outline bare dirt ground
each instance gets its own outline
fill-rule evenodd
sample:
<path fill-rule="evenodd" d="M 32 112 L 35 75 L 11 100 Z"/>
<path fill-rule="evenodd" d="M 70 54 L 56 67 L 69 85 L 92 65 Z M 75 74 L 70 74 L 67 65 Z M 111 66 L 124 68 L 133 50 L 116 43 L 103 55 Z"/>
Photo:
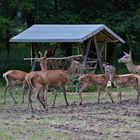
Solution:
<path fill-rule="evenodd" d="M 124 97 L 122 105 L 116 99 L 115 103 L 112 103 L 108 100 L 102 100 L 102 103 L 98 104 L 97 105 L 97 101 L 90 102 L 85 100 L 82 107 L 76 103 L 76 105 L 73 101 L 70 101 L 70 106 L 66 107 L 64 101 L 57 101 L 56 107 L 54 108 L 50 106 L 48 112 L 39 112 L 35 109 L 36 113 L 34 117 L 32 117 L 31 111 L 27 108 L 27 104 L 19 104 L 15 105 L 11 104 L 6 105 L 0 104 L 0 140 L 16 140 L 14 139 L 21 140 L 57 140 L 90 140 L 99 139 L 104 140 L 108 139 L 119 140 L 133 140 L 131 139 L 140 140 L 140 102 L 138 105 L 135 101 L 135 96 L 133 99 L 131 94 Z M 117 99 L 115 95 L 114 98 Z"/>

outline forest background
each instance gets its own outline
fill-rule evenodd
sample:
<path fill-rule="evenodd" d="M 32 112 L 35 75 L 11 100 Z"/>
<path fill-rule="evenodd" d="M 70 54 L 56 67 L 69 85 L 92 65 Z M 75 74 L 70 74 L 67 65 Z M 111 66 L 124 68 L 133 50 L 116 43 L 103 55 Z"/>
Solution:
<path fill-rule="evenodd" d="M 118 47 L 114 46 L 108 50 L 108 54 L 112 54 L 116 53 L 118 58 L 121 56 L 123 51 L 127 52 L 131 49 L 133 53 L 133 58 L 136 63 L 140 63 L 139 59 L 140 59 L 140 0 L 97 0 L 99 1 L 93 0 L 77 0 L 79 1 L 71 0 L 11 0 L 1 0 L 0 3 L 0 77 L 2 77 L 2 73 L 9 69 L 19 69 L 27 71 L 31 70 L 30 69 L 30 62 L 24 61 L 23 58 L 31 54 L 29 48 L 24 45 L 20 46 L 16 44 L 10 44 L 9 39 L 34 24 L 104 24 L 107 26 L 127 42 Z M 115 60 L 114 65 L 118 65 Z M 124 70 L 120 69 L 121 73 Z M 112 56 L 111 59 L 115 59 Z M 126 72 L 126 68 L 124 71 Z"/>

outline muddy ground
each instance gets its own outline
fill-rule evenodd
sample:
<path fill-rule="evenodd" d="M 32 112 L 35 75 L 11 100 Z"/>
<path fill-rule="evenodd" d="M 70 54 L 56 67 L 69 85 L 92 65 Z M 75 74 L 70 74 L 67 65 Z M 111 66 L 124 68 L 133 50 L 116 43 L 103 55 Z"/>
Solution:
<path fill-rule="evenodd" d="M 15 105 L 11 103 L 7 105 L 0 104 L 0 140 L 16 139 L 23 140 L 35 139 L 36 140 L 40 139 L 41 140 L 83 140 L 105 139 L 122 140 L 120 139 L 127 140 L 133 140 L 131 139 L 140 140 L 140 105 L 135 102 L 135 98 L 130 95 L 124 96 L 122 104 L 118 103 L 117 99 L 116 99 L 115 103 L 111 103 L 108 99 L 106 100 L 102 100 L 102 103 L 98 104 L 96 100 L 92 102 L 93 101 L 84 100 L 83 106 L 78 105 L 78 103 L 71 100 L 70 102 L 70 106 L 66 107 L 63 100 L 59 102 L 58 100 L 55 108 L 49 106 L 49 112 L 39 112 L 35 109 L 36 113 L 33 118 L 31 111 L 27 108 L 27 104 L 19 104 Z M 117 98 L 115 95 L 114 98 Z"/>

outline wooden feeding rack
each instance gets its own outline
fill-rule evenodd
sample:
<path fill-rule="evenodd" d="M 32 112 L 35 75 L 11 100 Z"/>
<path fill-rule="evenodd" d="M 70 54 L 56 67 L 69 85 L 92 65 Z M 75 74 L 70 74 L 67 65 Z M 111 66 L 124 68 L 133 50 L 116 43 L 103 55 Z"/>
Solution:
<path fill-rule="evenodd" d="M 59 69 L 65 70 L 69 68 L 71 64 L 71 61 L 68 59 L 73 59 L 79 61 L 80 62 L 82 55 L 72 55 L 74 56 L 62 57 L 61 58 L 57 57 L 47 58 L 47 68 L 50 70 L 61 70 Z"/>
<path fill-rule="evenodd" d="M 73 59 L 79 61 L 80 62 L 82 55 L 75 55 L 73 56 L 63 57 L 57 58 L 59 57 L 53 57 L 47 58 L 47 68 L 50 70 L 59 70 L 57 69 L 61 70 L 60 69 L 64 70 L 68 69 L 71 63 L 72 62 L 68 59 Z"/>

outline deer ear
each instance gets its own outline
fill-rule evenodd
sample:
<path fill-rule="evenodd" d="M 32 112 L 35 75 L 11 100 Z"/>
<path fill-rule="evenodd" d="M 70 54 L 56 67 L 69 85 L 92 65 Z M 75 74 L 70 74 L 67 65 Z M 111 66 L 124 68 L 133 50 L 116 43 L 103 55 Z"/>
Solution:
<path fill-rule="evenodd" d="M 103 67 L 105 68 L 107 65 L 108 64 L 103 63 L 102 66 Z"/>
<path fill-rule="evenodd" d="M 127 55 L 129 54 L 123 51 L 124 54 Z"/>
<path fill-rule="evenodd" d="M 130 55 L 132 55 L 132 51 L 130 49 L 129 54 Z"/>
<path fill-rule="evenodd" d="M 102 64 L 102 67 L 106 68 L 107 66 L 108 68 L 109 64 L 110 63 L 106 62 Z"/>
<path fill-rule="evenodd" d="M 44 57 L 47 57 L 47 49 L 44 54 Z"/>
<path fill-rule="evenodd" d="M 41 58 L 42 57 L 43 57 L 42 53 L 40 51 L 38 52 Z"/>
<path fill-rule="evenodd" d="M 74 61 L 74 59 L 70 56 L 68 56 L 67 59 L 69 62 Z"/>
<path fill-rule="evenodd" d="M 115 66 L 112 66 L 112 67 L 114 70 L 115 72 L 116 70 Z"/>

